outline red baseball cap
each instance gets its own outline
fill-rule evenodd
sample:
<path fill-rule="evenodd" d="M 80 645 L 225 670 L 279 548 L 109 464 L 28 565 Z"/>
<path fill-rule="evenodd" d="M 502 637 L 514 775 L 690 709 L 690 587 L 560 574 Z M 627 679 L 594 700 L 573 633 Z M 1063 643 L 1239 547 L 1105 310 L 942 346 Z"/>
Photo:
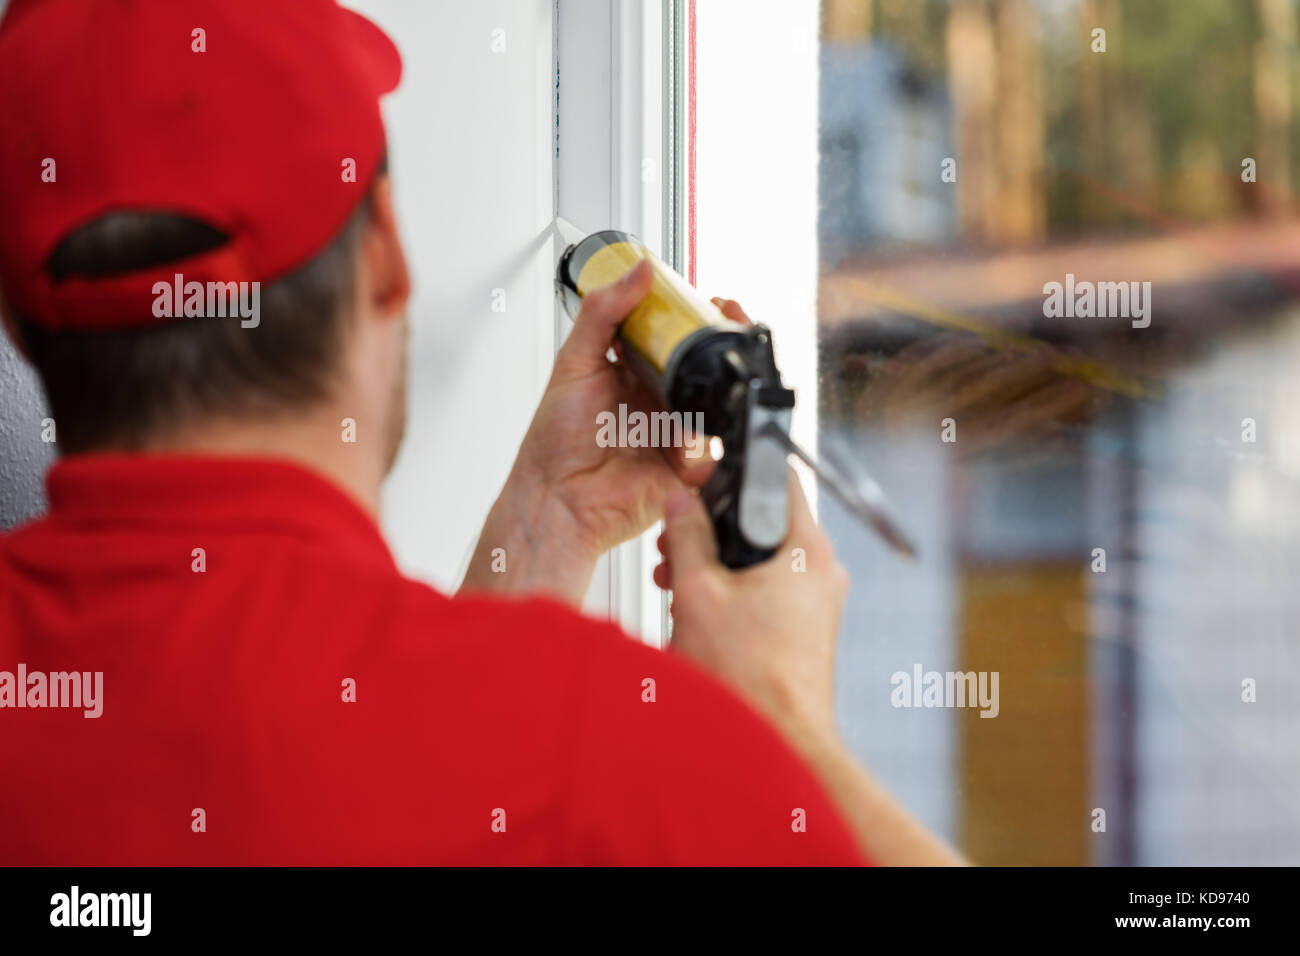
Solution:
<path fill-rule="evenodd" d="M 104 329 L 155 323 L 153 285 L 183 273 L 186 282 L 273 281 L 308 261 L 336 236 L 362 199 L 386 151 L 379 97 L 397 87 L 401 58 L 392 41 L 372 22 L 330 0 L 13 0 L 0 29 L 0 288 L 14 313 L 52 328 Z M 115 211 L 172 212 L 199 220 L 224 232 L 229 241 L 211 252 L 146 271 L 94 279 L 72 277 L 55 282 L 47 265 L 57 245 L 77 228 Z"/>

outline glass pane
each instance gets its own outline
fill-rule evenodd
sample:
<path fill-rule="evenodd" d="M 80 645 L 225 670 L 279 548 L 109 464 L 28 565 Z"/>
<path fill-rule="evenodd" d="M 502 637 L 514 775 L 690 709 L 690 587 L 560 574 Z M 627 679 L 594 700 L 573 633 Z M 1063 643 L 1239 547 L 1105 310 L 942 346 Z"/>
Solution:
<path fill-rule="evenodd" d="M 838 689 L 841 727 L 862 759 L 909 806 L 980 863 L 1101 864 L 1300 864 L 1300 593 L 1291 580 L 1300 561 L 1300 238 L 1293 191 L 1300 178 L 1296 83 L 1296 4 L 1284 0 L 823 0 L 820 60 L 819 371 L 822 452 L 869 470 L 890 493 L 920 547 L 920 560 L 906 564 L 823 495 L 822 514 L 854 582 L 841 637 Z M 976 705 L 955 707 L 967 685 L 949 675 L 976 673 Z"/>

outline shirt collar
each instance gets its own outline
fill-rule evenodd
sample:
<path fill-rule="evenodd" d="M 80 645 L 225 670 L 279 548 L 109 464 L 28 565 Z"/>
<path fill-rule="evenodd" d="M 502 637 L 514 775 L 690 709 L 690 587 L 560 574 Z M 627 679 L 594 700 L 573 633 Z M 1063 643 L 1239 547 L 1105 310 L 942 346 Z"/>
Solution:
<path fill-rule="evenodd" d="M 190 455 L 119 454 L 80 454 L 57 459 L 45 477 L 51 517 L 62 522 L 159 528 L 219 527 L 308 538 L 342 546 L 341 550 L 395 568 L 393 559 L 374 520 L 338 486 L 303 466 L 279 459 Z"/>

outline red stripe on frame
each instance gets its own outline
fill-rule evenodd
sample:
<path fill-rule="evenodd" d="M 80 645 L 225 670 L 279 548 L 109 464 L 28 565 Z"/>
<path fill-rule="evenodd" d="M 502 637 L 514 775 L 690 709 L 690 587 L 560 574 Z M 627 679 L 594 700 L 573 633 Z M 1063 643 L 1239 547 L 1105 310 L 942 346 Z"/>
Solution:
<path fill-rule="evenodd" d="M 688 208 L 688 279 L 693 287 L 697 282 L 696 178 L 696 130 L 697 126 L 696 91 L 696 0 L 689 0 L 688 29 Z"/>

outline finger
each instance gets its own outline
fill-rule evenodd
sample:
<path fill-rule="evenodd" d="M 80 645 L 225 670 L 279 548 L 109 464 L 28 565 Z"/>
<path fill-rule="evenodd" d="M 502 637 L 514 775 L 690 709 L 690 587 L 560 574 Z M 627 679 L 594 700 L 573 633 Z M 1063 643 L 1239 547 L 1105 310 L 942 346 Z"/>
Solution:
<path fill-rule="evenodd" d="M 725 299 L 721 297 L 715 297 L 710 301 L 722 311 L 725 316 L 733 321 L 746 325 L 754 324 L 742 307 L 735 300 Z"/>
<path fill-rule="evenodd" d="M 698 487 L 704 484 L 716 469 L 716 462 L 710 457 L 710 437 L 689 426 L 692 420 L 690 415 L 682 415 L 683 426 L 679 429 L 672 428 L 669 433 L 680 437 L 662 441 L 656 451 L 682 482 L 690 487 Z M 621 387 L 620 401 L 626 403 L 629 409 L 645 413 L 651 422 L 658 421 L 653 416 L 665 410 L 661 400 L 626 363 L 620 362 L 615 372 Z"/>
<path fill-rule="evenodd" d="M 682 482 L 691 487 L 699 487 L 705 483 L 717 467 L 717 462 L 713 460 L 709 454 L 709 441 L 707 436 L 693 434 L 689 442 L 684 442 L 681 447 L 667 447 L 662 449 L 664 455 Z"/>
<path fill-rule="evenodd" d="M 710 437 L 692 426 L 692 415 L 682 413 L 680 429 L 672 428 L 670 433 L 679 437 L 661 442 L 658 451 L 683 483 L 691 487 L 698 487 L 704 484 L 716 468 L 716 463 L 711 456 Z M 618 374 L 628 408 L 646 413 L 652 423 L 657 420 L 652 416 L 665 411 L 662 401 L 626 363 L 620 363 Z"/>
<path fill-rule="evenodd" d="M 671 494 L 666 504 L 665 519 L 668 550 L 667 557 L 672 566 L 674 578 L 679 575 L 693 575 L 717 566 L 717 547 L 713 528 L 703 504 L 696 495 L 679 488 Z"/>
<path fill-rule="evenodd" d="M 573 328 L 561 350 L 564 361 L 592 368 L 599 368 L 607 364 L 606 354 L 613 341 L 619 324 L 647 294 L 653 282 L 653 271 L 647 261 L 641 260 L 619 280 L 588 293 L 584 298 Z"/>
<path fill-rule="evenodd" d="M 653 579 L 656 586 L 663 590 L 670 590 L 671 586 L 671 564 L 664 562 L 655 567 L 653 573 Z"/>

